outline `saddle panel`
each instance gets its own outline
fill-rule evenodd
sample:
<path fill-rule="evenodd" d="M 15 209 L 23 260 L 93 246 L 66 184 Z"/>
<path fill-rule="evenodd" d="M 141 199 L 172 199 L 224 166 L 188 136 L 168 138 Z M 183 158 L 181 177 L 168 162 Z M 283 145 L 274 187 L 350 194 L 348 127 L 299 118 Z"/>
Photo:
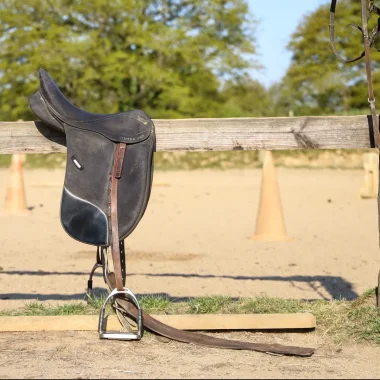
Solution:
<path fill-rule="evenodd" d="M 118 183 L 118 197 L 119 239 L 125 239 L 134 230 L 144 214 L 148 203 L 151 191 L 153 172 L 153 148 L 155 144 L 154 134 L 150 138 L 139 144 L 131 145 L 127 146 L 126 156 L 124 160 L 122 176 Z"/>
<path fill-rule="evenodd" d="M 31 106 L 37 115 L 42 113 L 42 117 L 49 118 L 51 124 L 51 117 L 62 124 L 69 125 L 76 128 L 92 131 L 103 135 L 113 141 L 118 142 L 123 142 L 129 144 L 141 142 L 148 138 L 152 132 L 153 127 L 153 123 L 149 117 L 141 110 L 136 110 L 113 114 L 95 114 L 84 111 L 75 106 L 63 95 L 54 81 L 45 70 L 40 69 L 39 73 L 40 79 L 40 97 L 45 106 L 42 106 L 40 100 L 31 102 Z M 45 107 L 49 112 L 41 112 Z"/>

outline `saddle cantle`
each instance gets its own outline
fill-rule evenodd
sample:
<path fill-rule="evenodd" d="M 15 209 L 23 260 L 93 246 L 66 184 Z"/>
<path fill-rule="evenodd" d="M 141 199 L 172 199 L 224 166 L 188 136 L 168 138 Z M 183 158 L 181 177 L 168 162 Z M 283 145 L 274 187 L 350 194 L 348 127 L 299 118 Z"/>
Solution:
<path fill-rule="evenodd" d="M 60 210 L 62 226 L 70 236 L 81 242 L 98 246 L 110 246 L 112 231 L 110 224 L 110 194 L 113 163 L 118 144 L 126 144 L 126 148 L 121 177 L 118 181 L 117 197 L 118 233 L 119 241 L 124 239 L 134 230 L 144 213 L 150 196 L 153 170 L 153 154 L 155 146 L 155 133 L 153 121 L 143 112 L 139 110 L 107 115 L 88 113 L 76 107 L 67 100 L 47 72 L 41 68 L 40 73 L 40 90 L 31 97 L 30 104 L 32 109 L 40 119 L 48 125 L 65 133 L 67 144 L 67 165 Z"/>
<path fill-rule="evenodd" d="M 292 347 L 273 344 L 264 344 L 233 341 L 175 329 L 160 322 L 143 312 L 135 295 L 125 285 L 125 263 L 124 240 L 135 228 L 145 212 L 151 191 L 153 167 L 153 153 L 155 149 L 155 131 L 153 122 L 144 112 L 137 110 L 108 115 L 94 114 L 86 112 L 76 107 L 65 98 L 47 72 L 41 69 L 39 73 L 40 81 L 40 90 L 31 97 L 30 104 L 33 111 L 45 124 L 66 134 L 67 150 L 67 164 L 61 203 L 61 223 L 68 234 L 78 241 L 97 246 L 97 261 L 92 270 L 88 284 L 89 294 L 92 288 L 92 276 L 98 267 L 103 267 L 103 277 L 111 292 L 104 303 L 100 311 L 98 331 L 101 338 L 118 339 L 141 339 L 143 326 L 153 332 L 177 341 L 213 347 L 255 351 L 300 356 L 311 356 L 315 350 L 308 348 Z M 110 300 L 114 300 L 114 308 L 122 325 L 129 329 L 130 317 L 137 322 L 137 329 L 124 333 L 103 331 L 103 323 L 106 304 Z M 107 249 L 110 245 L 112 253 L 113 273 L 108 265 Z"/>

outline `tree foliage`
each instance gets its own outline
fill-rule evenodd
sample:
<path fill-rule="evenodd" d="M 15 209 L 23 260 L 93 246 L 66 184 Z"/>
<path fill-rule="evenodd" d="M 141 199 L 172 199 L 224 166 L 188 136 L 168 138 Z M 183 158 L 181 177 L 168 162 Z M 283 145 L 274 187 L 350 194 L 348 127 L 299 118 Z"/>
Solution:
<path fill-rule="evenodd" d="M 340 62 L 332 52 L 329 40 L 329 4 L 320 6 L 316 11 L 305 16 L 293 34 L 288 47 L 292 55 L 291 64 L 282 81 L 267 89 L 260 83 L 250 78 L 249 71 L 256 67 L 255 56 L 255 21 L 248 11 L 247 0 L 43 0 L 2 0 L 0 6 L 0 120 L 28 119 L 34 117 L 29 109 L 28 99 L 38 88 L 37 70 L 41 67 L 47 69 L 73 103 L 91 112 L 109 113 L 141 108 L 155 118 L 205 117 L 287 116 L 291 110 L 296 115 L 309 115 L 366 112 L 368 107 L 366 78 L 364 61 L 348 64 Z M 349 25 L 360 23 L 360 2 L 356 0 L 338 1 L 336 20 L 336 44 L 343 57 L 354 57 L 363 51 L 361 31 Z M 380 93 L 380 66 L 373 52 L 375 93 Z M 376 25 L 376 16 L 371 16 L 370 30 Z"/>
<path fill-rule="evenodd" d="M 247 76 L 235 80 L 231 80 L 226 82 L 221 93 L 224 107 L 219 117 L 238 117 L 242 116 L 251 117 L 261 117 L 272 116 L 274 115 L 273 102 L 270 92 L 259 82 Z"/>
<path fill-rule="evenodd" d="M 288 47 L 292 53 L 292 59 L 291 64 L 280 86 L 281 95 L 278 106 L 285 109 L 294 110 L 296 115 L 310 115 L 325 114 L 341 112 L 345 113 L 366 110 L 368 106 L 367 99 L 368 98 L 364 60 L 354 63 L 346 64 L 337 59 L 330 46 L 329 35 L 329 4 L 320 7 L 303 20 L 293 35 Z M 361 24 L 360 7 L 360 2 L 356 0 L 339 1 L 336 16 L 336 41 L 337 49 L 344 58 L 352 58 L 359 55 L 363 50 L 363 41 L 361 32 L 351 24 Z M 379 65 L 374 61 L 374 79 L 376 92 L 380 93 L 380 72 L 376 73 L 376 69 Z M 370 31 L 376 24 L 377 18 L 373 15 L 370 21 Z M 372 57 L 376 60 L 374 53 Z"/>
<path fill-rule="evenodd" d="M 255 53 L 254 40 L 254 26 L 245 0 L 57 0 L 2 0 L 0 6 L 0 119 L 7 120 L 32 117 L 28 105 L 28 99 L 38 88 L 37 70 L 41 67 L 45 68 L 59 84 L 65 95 L 77 105 L 91 112 L 104 113 L 119 112 L 137 108 L 145 110 L 153 117 L 203 117 L 218 116 L 224 109 L 223 102 L 225 98 L 220 90 L 223 81 L 238 82 L 254 64 L 251 59 Z"/>

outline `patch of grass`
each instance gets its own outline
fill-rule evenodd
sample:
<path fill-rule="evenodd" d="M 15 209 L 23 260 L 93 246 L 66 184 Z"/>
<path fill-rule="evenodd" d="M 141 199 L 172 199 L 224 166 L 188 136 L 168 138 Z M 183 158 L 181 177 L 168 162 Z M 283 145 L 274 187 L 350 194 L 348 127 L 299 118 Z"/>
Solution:
<path fill-rule="evenodd" d="M 99 296 L 94 296 L 96 295 L 89 296 L 91 295 L 87 294 L 87 305 L 92 308 L 96 310 L 100 310 L 101 307 L 105 301 L 108 295 L 105 291 L 104 293 Z"/>
<path fill-rule="evenodd" d="M 8 155 L 2 154 L 4 155 L 0 155 L 0 168 L 8 168 L 10 166 L 11 160 L 11 155 L 7 154 Z"/>
<path fill-rule="evenodd" d="M 245 299 L 241 300 L 239 306 L 238 304 L 238 309 L 242 310 L 245 313 L 267 314 L 286 313 L 294 313 L 305 312 L 305 306 L 307 306 L 306 302 L 299 300 L 286 299 L 276 298 L 272 298 L 265 296 L 258 296 L 260 297 L 249 299 Z"/>
<path fill-rule="evenodd" d="M 27 155 L 26 159 L 25 168 L 29 169 L 30 168 L 46 168 L 50 169 L 59 168 L 65 168 L 67 155 L 62 153 L 50 153 L 48 154 L 31 154 Z"/>
<path fill-rule="evenodd" d="M 225 296 L 218 296 L 194 298 L 186 302 L 174 302 L 167 298 L 159 295 L 140 297 L 141 306 L 147 312 L 153 314 L 226 314 L 230 313 L 241 314 L 254 313 L 259 314 L 312 312 L 317 318 L 317 326 L 316 333 L 322 335 L 328 335 L 338 342 L 348 342 L 353 341 L 380 344 L 380 309 L 375 306 L 375 289 L 365 293 L 355 301 L 337 300 L 330 301 L 320 300 L 316 301 L 292 300 L 262 296 L 253 298 L 245 298 L 234 300 Z M 37 315 L 69 315 L 98 314 L 100 307 L 104 301 L 104 296 L 91 298 L 88 304 L 83 302 L 73 303 L 57 306 L 53 306 L 37 301 L 29 303 L 20 309 L 0 312 L 0 316 Z M 108 312 L 112 313 L 110 305 Z"/>
<path fill-rule="evenodd" d="M 96 314 L 99 312 L 97 308 L 93 308 L 92 306 L 80 302 L 67 304 L 54 306 L 44 303 L 40 301 L 35 301 L 26 304 L 23 308 L 7 311 L 1 311 L 0 316 L 47 316 L 70 315 L 87 315 Z"/>
<path fill-rule="evenodd" d="M 173 306 L 173 302 L 167 297 L 159 295 L 147 295 L 149 296 L 144 296 L 140 297 L 139 302 L 142 309 L 151 314 L 168 313 L 169 311 Z"/>
<path fill-rule="evenodd" d="M 208 152 L 157 152 L 154 156 L 154 165 L 156 170 L 188 170 L 211 169 L 221 170 L 249 168 L 250 169 L 262 167 L 259 151 L 236 151 L 214 152 L 210 151 Z M 362 169 L 362 154 L 372 150 L 366 149 L 342 149 L 328 150 L 324 150 L 283 150 L 273 151 L 273 156 L 277 167 L 306 168 L 328 168 L 351 169 Z M 44 168 L 52 169 L 57 168 L 64 168 L 66 161 L 66 154 L 60 153 L 52 153 L 48 154 L 26 154 L 25 169 Z M 8 168 L 11 160 L 11 155 L 0 155 L 0 168 Z"/>
<path fill-rule="evenodd" d="M 52 169 L 59 168 L 64 168 L 66 163 L 66 154 L 58 153 L 51 153 L 47 154 L 27 154 L 25 163 L 23 167 L 27 169 L 44 168 Z M 10 166 L 11 160 L 12 155 L 8 154 L 6 155 L 0 155 L 0 168 L 7 168 Z"/>
<path fill-rule="evenodd" d="M 325 300 L 322 305 L 318 305 L 320 302 L 314 305 L 313 311 L 317 318 L 319 326 L 336 339 L 342 341 L 364 341 L 372 343 L 380 344 L 380 309 L 375 306 L 375 291 L 374 289 L 367 292 L 353 302 L 341 301 L 335 301 L 330 304 Z"/>
<path fill-rule="evenodd" d="M 233 302 L 230 297 L 223 296 L 217 295 L 219 296 L 206 297 L 202 297 L 198 298 L 190 299 L 188 303 L 188 312 L 191 314 L 213 314 L 220 313 L 229 303 Z"/>

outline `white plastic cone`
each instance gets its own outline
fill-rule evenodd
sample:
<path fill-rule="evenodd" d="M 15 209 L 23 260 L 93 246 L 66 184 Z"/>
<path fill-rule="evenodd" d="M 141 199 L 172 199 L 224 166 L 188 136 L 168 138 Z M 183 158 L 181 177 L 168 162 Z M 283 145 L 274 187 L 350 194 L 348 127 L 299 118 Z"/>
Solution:
<path fill-rule="evenodd" d="M 26 201 L 24 185 L 23 176 L 23 170 L 24 154 L 13 154 L 10 169 L 10 174 L 8 186 L 6 193 L 6 195 L 4 207 L 4 211 L 9 214 L 27 214 L 28 212 L 26 205 Z"/>
<path fill-rule="evenodd" d="M 270 151 L 265 151 L 262 173 L 262 179 L 260 200 L 254 236 L 249 238 L 253 240 L 268 241 L 278 241 L 289 240 L 286 229 L 284 219 L 279 189 L 272 154 Z"/>

